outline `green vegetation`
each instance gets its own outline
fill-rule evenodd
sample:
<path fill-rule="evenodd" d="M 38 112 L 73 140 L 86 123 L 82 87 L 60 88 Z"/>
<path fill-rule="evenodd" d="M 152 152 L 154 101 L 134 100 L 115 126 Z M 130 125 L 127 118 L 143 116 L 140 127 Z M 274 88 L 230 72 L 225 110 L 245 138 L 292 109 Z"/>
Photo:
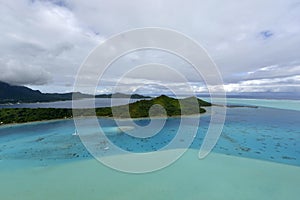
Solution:
<path fill-rule="evenodd" d="M 43 108 L 38 108 L 34 109 L 26 108 L 10 108 L 6 109 L 0 109 L 0 122 L 3 122 L 4 124 L 13 123 L 19 123 L 36 121 L 43 120 L 47 120 L 64 118 L 68 118 L 72 117 L 72 110 L 70 109 L 63 109 Z"/>
<path fill-rule="evenodd" d="M 128 108 L 128 105 L 117 106 L 113 107 L 97 108 L 96 109 L 96 115 L 100 117 L 108 117 L 129 118 L 127 117 L 138 118 L 149 117 L 149 109 L 152 116 L 162 116 L 165 112 L 169 116 L 174 116 L 195 114 L 204 113 L 206 110 L 200 107 L 205 106 L 211 106 L 211 104 L 196 98 L 197 97 L 192 97 L 180 100 L 163 95 L 156 98 L 148 100 L 141 100 L 134 103 L 129 104 L 129 112 L 126 112 Z M 73 117 L 72 109 L 41 108 L 31 109 L 33 108 L 7 108 L 3 109 L 0 109 L 0 123 L 4 124 L 13 123 L 19 123 L 46 120 L 56 119 L 71 118 Z M 93 109 L 77 109 L 76 112 L 76 116 L 92 116 L 95 112 Z M 194 102 L 198 102 L 199 105 L 194 105 L 193 101 Z M 154 105 L 159 105 L 165 109 L 163 109 Z"/>

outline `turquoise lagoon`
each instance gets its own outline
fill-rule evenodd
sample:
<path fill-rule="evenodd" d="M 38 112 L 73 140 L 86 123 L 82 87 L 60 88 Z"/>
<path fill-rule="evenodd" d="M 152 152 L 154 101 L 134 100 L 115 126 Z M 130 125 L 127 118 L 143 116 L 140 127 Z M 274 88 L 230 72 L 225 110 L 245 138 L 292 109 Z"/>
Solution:
<path fill-rule="evenodd" d="M 198 133 L 188 151 L 177 161 L 168 167 L 155 172 L 144 174 L 128 174 L 110 169 L 94 159 L 85 148 L 78 137 L 73 135 L 75 127 L 73 120 L 61 120 L 4 126 L 0 127 L 0 177 L 1 199 L 145 199 L 286 199 L 298 199 L 300 194 L 298 187 L 300 186 L 300 106 L 299 101 L 280 100 L 263 100 L 263 104 L 269 101 L 271 106 L 266 107 L 262 104 L 262 100 L 234 99 L 229 99 L 229 104 L 255 105 L 259 108 L 241 107 L 228 109 L 225 125 L 220 139 L 210 155 L 202 160 L 198 160 L 198 152 L 206 132 L 211 117 L 208 113 L 201 117 Z M 169 118 L 161 131 L 151 138 L 139 139 L 122 133 L 117 129 L 114 121 L 110 119 L 98 119 L 111 142 L 125 150 L 135 152 L 148 152 L 157 150 L 168 144 L 173 138 L 178 128 L 180 118 Z M 150 121 L 145 119 L 135 121 L 141 125 L 147 125 Z M 125 155 L 113 155 L 109 156 L 121 157 Z"/>

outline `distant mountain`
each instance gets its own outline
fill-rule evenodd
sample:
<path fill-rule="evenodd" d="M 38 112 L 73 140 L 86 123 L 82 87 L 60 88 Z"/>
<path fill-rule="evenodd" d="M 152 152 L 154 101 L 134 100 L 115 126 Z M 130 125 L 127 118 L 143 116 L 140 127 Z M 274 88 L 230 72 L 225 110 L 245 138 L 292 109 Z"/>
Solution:
<path fill-rule="evenodd" d="M 94 95 L 83 94 L 79 92 L 73 93 L 43 93 L 38 90 L 33 90 L 27 87 L 23 86 L 16 86 L 3 82 L 0 81 L 0 102 L 1 104 L 6 103 L 25 103 L 44 102 L 63 101 L 68 100 L 72 100 L 72 95 L 76 96 L 76 99 L 88 98 L 92 98 L 93 96 Z M 115 99 L 116 98 L 133 98 L 137 99 L 142 98 L 150 98 L 145 96 L 136 94 L 131 95 L 119 93 L 114 94 Z M 99 98 L 111 98 L 112 94 L 105 94 L 101 95 L 97 95 L 94 97 Z"/>
<path fill-rule="evenodd" d="M 127 98 L 136 99 L 151 98 L 150 96 L 146 96 L 137 94 L 132 94 L 132 95 L 120 93 L 116 93 L 112 94 L 104 94 L 96 95 L 95 98 L 111 98 L 113 95 L 113 98 Z"/>
<path fill-rule="evenodd" d="M 61 94 L 57 93 L 42 93 L 38 90 L 33 90 L 27 87 L 21 86 L 15 86 L 2 82 L 0 82 L 0 103 L 11 103 L 24 102 L 28 103 L 35 102 L 45 102 L 58 101 L 71 100 L 72 98 L 73 93 L 65 93 Z M 82 98 L 87 98 L 92 96 L 80 93 L 76 93 L 76 96 Z"/>

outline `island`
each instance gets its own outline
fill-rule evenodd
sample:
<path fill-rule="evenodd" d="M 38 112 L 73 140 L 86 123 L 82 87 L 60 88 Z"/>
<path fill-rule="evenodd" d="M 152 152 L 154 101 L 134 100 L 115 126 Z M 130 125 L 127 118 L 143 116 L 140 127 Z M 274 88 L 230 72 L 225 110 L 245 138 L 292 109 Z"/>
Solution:
<path fill-rule="evenodd" d="M 202 107 L 211 106 L 213 105 L 208 102 L 202 100 L 195 97 L 191 97 L 182 99 L 178 99 L 166 96 L 167 95 L 162 95 L 156 98 L 139 100 L 139 101 L 125 105 L 111 107 L 107 107 L 92 109 L 77 109 L 76 112 L 78 116 L 85 117 L 91 116 L 95 114 L 99 117 L 131 118 L 145 118 L 149 117 L 149 111 L 151 112 L 151 116 L 162 116 L 165 114 L 169 117 L 175 116 L 186 115 L 191 115 L 204 113 L 207 111 Z M 4 108 L 0 110 L 0 124 L 21 123 L 37 121 L 59 119 L 73 118 L 73 113 L 72 109 L 52 108 Z M 155 105 L 159 105 L 165 109 L 161 109 Z M 129 106 L 129 114 L 127 111 Z M 198 104 L 193 103 L 198 101 Z M 184 113 L 181 111 L 184 110 Z"/>

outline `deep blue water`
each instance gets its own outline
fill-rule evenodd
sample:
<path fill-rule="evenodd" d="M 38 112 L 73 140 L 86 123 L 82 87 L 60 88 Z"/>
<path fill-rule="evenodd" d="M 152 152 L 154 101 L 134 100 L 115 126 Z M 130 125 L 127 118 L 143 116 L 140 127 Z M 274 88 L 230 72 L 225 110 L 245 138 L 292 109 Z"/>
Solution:
<path fill-rule="evenodd" d="M 261 107 L 256 108 L 228 108 L 225 125 L 221 136 L 213 151 L 224 154 L 258 159 L 300 166 L 300 112 L 298 111 Z M 73 135 L 75 128 L 73 120 L 60 120 L 56 121 L 33 123 L 19 125 L 0 127 L 0 157 L 1 161 L 22 159 L 39 161 L 44 164 L 49 164 L 49 162 L 63 162 L 72 160 L 92 158 L 89 153 L 81 142 L 79 137 Z M 110 129 L 116 126 L 115 122 L 111 119 L 100 119 L 99 121 L 107 134 L 108 139 L 115 144 L 126 151 L 139 152 L 146 152 L 158 150 L 168 144 L 174 137 L 178 129 L 180 118 L 169 118 L 161 131 L 153 137 L 141 139 Z M 190 148 L 199 149 L 207 130 L 210 119 L 210 115 L 202 116 L 199 126 L 198 133 L 193 142 Z M 150 120 L 145 119 L 136 121 L 140 125 L 147 125 Z"/>
<path fill-rule="evenodd" d="M 71 100 L 69 101 L 61 101 L 53 102 L 33 103 L 28 103 L 10 104 L 0 104 L 0 108 L 72 108 L 72 102 Z M 95 98 L 95 107 L 104 107 L 111 106 L 111 98 Z M 119 105 L 123 105 L 128 103 L 128 101 L 131 103 L 141 99 L 130 99 L 130 100 L 126 98 L 115 98 L 112 105 L 116 105 L 115 106 Z M 77 101 L 84 105 L 85 102 L 91 102 L 94 100 L 92 99 L 83 99 L 79 100 L 74 100 Z M 83 107 L 84 108 L 86 106 L 83 106 Z"/>

